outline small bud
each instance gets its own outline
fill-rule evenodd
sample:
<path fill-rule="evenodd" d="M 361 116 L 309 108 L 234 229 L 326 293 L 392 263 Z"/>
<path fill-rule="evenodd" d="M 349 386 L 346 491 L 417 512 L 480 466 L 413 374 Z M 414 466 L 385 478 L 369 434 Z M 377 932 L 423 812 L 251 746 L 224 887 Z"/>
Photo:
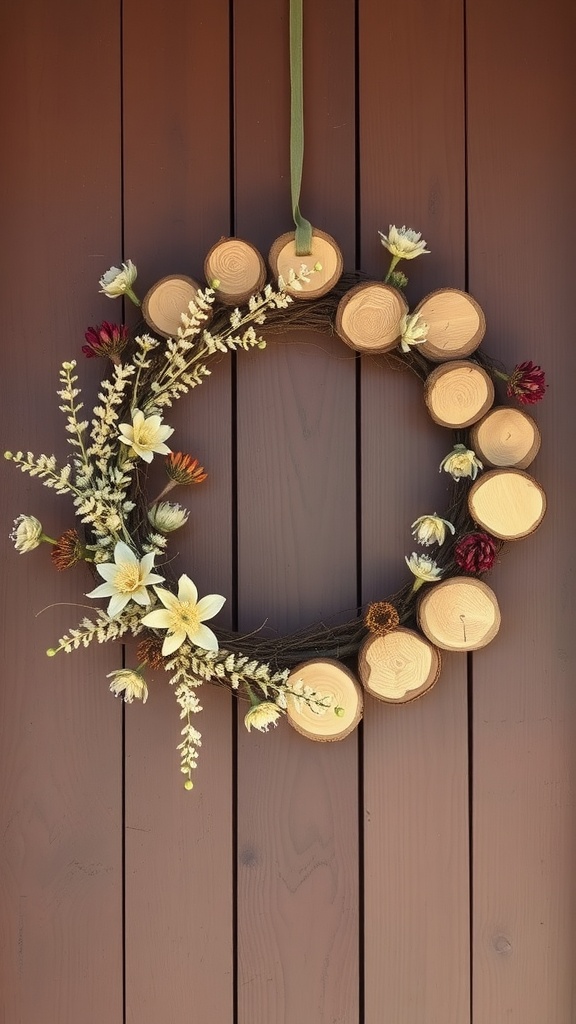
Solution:
<path fill-rule="evenodd" d="M 336 716 L 340 718 L 344 716 L 345 712 L 344 708 L 340 706 L 338 706 L 334 708 L 334 712 Z"/>
<path fill-rule="evenodd" d="M 322 265 L 320 262 L 316 262 L 314 266 L 314 271 L 319 272 L 323 269 Z"/>
<path fill-rule="evenodd" d="M 57 654 L 57 650 L 53 648 L 50 648 L 46 650 L 46 654 L 48 657 L 52 657 L 56 655 Z"/>
<path fill-rule="evenodd" d="M 5 451 L 4 454 L 4 458 L 8 460 L 11 460 L 13 457 L 13 453 L 9 451 Z"/>
<path fill-rule="evenodd" d="M 191 779 L 187 779 L 184 785 L 185 790 L 189 791 L 193 789 L 193 783 Z"/>
<path fill-rule="evenodd" d="M 221 283 L 220 279 L 214 278 L 210 283 L 210 287 L 214 290 L 216 290 L 220 287 Z"/>

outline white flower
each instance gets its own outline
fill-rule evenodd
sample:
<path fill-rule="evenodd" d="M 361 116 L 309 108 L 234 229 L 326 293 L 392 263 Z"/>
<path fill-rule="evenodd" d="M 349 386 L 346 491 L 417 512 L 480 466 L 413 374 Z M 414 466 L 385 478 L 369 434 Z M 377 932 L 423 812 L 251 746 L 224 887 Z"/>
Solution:
<path fill-rule="evenodd" d="M 132 416 L 132 424 L 120 424 L 119 429 L 122 442 L 133 449 L 135 453 L 148 463 L 152 461 L 154 453 L 163 454 L 169 454 L 171 450 L 164 442 L 174 433 L 173 427 L 163 426 L 161 416 L 155 415 L 146 418 L 142 411 L 135 409 Z"/>
<path fill-rule="evenodd" d="M 35 549 L 42 543 L 43 537 L 43 530 L 42 525 L 36 517 L 28 516 L 22 514 L 14 520 L 14 528 L 10 534 L 10 538 L 13 542 L 16 549 L 19 553 L 27 553 Z"/>
<path fill-rule="evenodd" d="M 218 640 L 211 629 L 203 624 L 205 620 L 210 619 L 219 612 L 225 602 L 225 598 L 218 595 L 209 595 L 199 600 L 197 588 L 187 575 L 183 574 L 179 580 L 177 597 L 164 588 L 155 587 L 155 591 L 165 609 L 157 609 L 150 612 L 142 619 L 142 623 L 153 628 L 165 629 L 169 632 L 163 642 L 162 655 L 166 656 L 177 650 L 187 638 L 192 644 L 205 650 L 218 651 Z"/>
<path fill-rule="evenodd" d="M 440 465 L 440 471 L 444 470 L 452 476 L 454 480 L 458 480 L 463 477 L 471 477 L 473 481 L 476 477 L 479 469 L 483 469 L 483 464 L 477 457 L 474 451 L 466 448 L 464 444 L 457 443 L 450 454 L 443 459 Z"/>
<path fill-rule="evenodd" d="M 405 314 L 400 321 L 400 332 L 401 336 L 400 347 L 404 353 L 408 353 L 411 347 L 415 345 L 421 344 L 426 341 L 429 328 L 428 324 L 422 320 L 419 313 Z"/>
<path fill-rule="evenodd" d="M 435 582 L 440 579 L 443 569 L 438 566 L 436 562 L 427 555 L 423 555 L 413 552 L 409 558 L 405 555 L 405 560 L 410 570 L 416 578 L 415 585 L 421 582 Z"/>
<path fill-rule="evenodd" d="M 151 572 L 154 562 L 154 553 L 146 554 L 140 561 L 132 550 L 123 541 L 118 541 L 114 549 L 114 563 L 97 563 L 95 569 L 106 581 L 85 596 L 94 598 L 110 597 L 107 613 L 112 618 L 118 615 L 131 600 L 142 606 L 150 605 L 150 596 L 146 588 L 153 584 L 163 582 L 164 578 Z"/>
<path fill-rule="evenodd" d="M 413 535 L 418 542 L 426 547 L 436 543 L 441 546 L 445 541 L 447 528 L 454 535 L 455 531 L 455 527 L 448 521 L 434 514 L 433 516 L 426 515 L 418 518 L 412 525 Z"/>
<path fill-rule="evenodd" d="M 135 304 L 140 305 L 139 301 L 135 295 L 132 288 L 137 276 L 137 269 L 130 259 L 127 263 L 123 263 L 121 268 L 113 266 L 100 278 L 100 291 L 111 298 L 127 295 Z"/>
<path fill-rule="evenodd" d="M 123 699 L 126 703 L 131 703 L 135 699 L 140 699 L 144 704 L 148 696 L 148 689 L 144 678 L 138 670 L 124 669 L 120 669 L 108 674 L 106 678 L 112 678 L 112 682 L 110 685 L 110 691 L 116 696 L 124 694 Z"/>
<path fill-rule="evenodd" d="M 190 512 L 177 503 L 163 501 L 153 504 L 149 509 L 147 515 L 149 521 L 155 530 L 165 533 L 169 533 L 174 531 L 184 525 L 187 521 Z"/>
<path fill-rule="evenodd" d="M 379 231 L 382 245 L 386 247 L 391 254 L 398 259 L 412 259 L 422 254 L 430 252 L 425 247 L 427 243 L 421 238 L 421 234 L 404 226 L 400 228 L 390 224 L 388 237 Z"/>
<path fill-rule="evenodd" d="M 277 726 L 277 721 L 281 716 L 281 711 L 275 703 L 269 701 L 265 701 L 252 706 L 246 714 L 244 720 L 245 726 L 249 732 L 252 727 L 267 733 L 269 725 Z"/>

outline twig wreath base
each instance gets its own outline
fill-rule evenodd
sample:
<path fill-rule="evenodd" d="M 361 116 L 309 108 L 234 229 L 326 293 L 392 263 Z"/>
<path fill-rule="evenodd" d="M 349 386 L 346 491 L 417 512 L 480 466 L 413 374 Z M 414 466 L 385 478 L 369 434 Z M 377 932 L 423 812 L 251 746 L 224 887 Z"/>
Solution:
<path fill-rule="evenodd" d="M 428 692 L 440 674 L 441 650 L 476 651 L 495 637 L 501 620 L 496 597 L 483 580 L 504 542 L 529 535 L 541 522 L 547 505 L 543 490 L 525 470 L 541 445 L 537 425 L 524 410 L 508 404 L 492 407 L 500 383 L 506 381 L 506 395 L 524 405 L 539 402 L 547 387 L 542 369 L 527 361 L 509 373 L 479 350 L 486 327 L 483 312 L 472 297 L 456 289 L 443 289 L 428 296 L 410 313 L 403 292 L 407 280 L 397 264 L 429 252 L 419 233 L 392 225 L 381 241 L 392 257 L 385 281 L 371 281 L 362 273 L 342 274 L 329 292 L 318 297 L 313 275 L 322 276 L 320 264 L 291 268 L 274 284 L 264 284 L 264 261 L 251 244 L 229 238 L 214 246 L 206 260 L 206 274 L 221 273 L 203 289 L 190 277 L 174 275 L 157 282 L 142 302 L 146 328 L 132 333 L 124 324 L 103 323 L 86 331 L 85 356 L 107 358 L 109 367 L 90 421 L 83 419 L 75 360 L 61 364 L 59 397 L 73 456 L 61 467 L 53 456 L 7 451 L 5 457 L 55 491 L 70 496 L 84 536 L 72 527 L 59 538 L 48 537 L 36 517 L 20 515 L 11 536 L 19 553 L 30 552 L 47 541 L 56 570 L 87 562 L 98 585 L 86 596 L 108 599 L 108 606 L 85 618 L 46 653 L 51 656 L 130 635 L 138 638 L 138 666 L 110 673 L 110 689 L 129 703 L 148 696 L 146 668 L 167 670 L 181 712 L 180 762 L 189 790 L 202 739 L 192 720 L 201 707 L 196 690 L 203 681 L 223 685 L 249 702 L 244 724 L 264 732 L 284 714 L 300 733 L 322 741 L 341 739 L 353 730 L 362 716 L 362 688 L 351 668 L 355 663 L 364 690 L 389 703 L 407 703 Z M 408 369 L 421 379 L 429 415 L 452 432 L 452 448 L 439 466 L 451 479 L 449 505 L 443 516 L 426 512 L 411 527 L 417 545 L 437 549 L 436 556 L 415 552 L 405 558 L 410 579 L 396 594 L 371 604 L 344 624 L 318 623 L 282 637 L 266 637 L 262 630 L 246 635 L 206 625 L 220 610 L 226 598 L 213 594 L 201 598 L 188 575 L 173 579 L 166 551 L 171 532 L 186 525 L 189 510 L 167 498 L 175 488 L 202 484 L 207 474 L 196 458 L 167 445 L 175 431 L 163 421 L 166 410 L 210 375 L 210 363 L 229 352 L 266 347 L 260 328 L 269 336 L 299 328 L 336 334 L 357 352 L 372 352 L 396 369 Z M 102 276 L 101 291 L 110 298 L 126 297 L 140 307 L 134 288 L 137 268 L 129 261 Z M 154 457 L 166 460 L 167 484 L 151 502 L 146 492 L 146 472 Z"/>

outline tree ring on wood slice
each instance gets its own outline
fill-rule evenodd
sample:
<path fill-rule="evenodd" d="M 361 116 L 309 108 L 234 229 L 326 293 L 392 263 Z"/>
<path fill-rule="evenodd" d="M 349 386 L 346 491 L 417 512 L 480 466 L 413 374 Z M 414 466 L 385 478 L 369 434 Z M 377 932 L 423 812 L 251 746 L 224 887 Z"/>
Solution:
<path fill-rule="evenodd" d="M 470 444 L 485 465 L 492 467 L 502 467 L 524 469 L 531 464 L 540 449 L 541 437 L 537 424 L 526 411 L 516 408 L 504 406 L 492 409 L 477 423 L 470 428 Z"/>
<path fill-rule="evenodd" d="M 188 312 L 189 303 L 195 299 L 200 287 L 199 283 L 192 278 L 180 275 L 170 275 L 163 278 L 153 285 L 147 293 L 142 303 L 142 311 L 144 318 L 150 327 L 157 333 L 165 337 L 176 337 L 178 329 L 182 326 L 181 314 Z M 208 319 L 211 315 L 211 311 L 207 309 Z"/>
<path fill-rule="evenodd" d="M 440 652 L 420 634 L 403 626 L 382 635 L 369 636 L 360 647 L 358 667 L 360 679 L 365 689 L 376 698 L 388 703 L 403 704 L 416 699 L 432 688 L 440 675 L 441 661 Z"/>
<path fill-rule="evenodd" d="M 457 360 L 439 366 L 429 374 L 424 386 L 424 398 L 432 419 L 440 425 L 454 429 L 469 426 L 481 419 L 491 407 L 494 401 L 494 388 L 491 378 L 483 368 L 473 361 Z"/>
<path fill-rule="evenodd" d="M 315 741 L 326 742 L 342 740 L 355 729 L 362 717 L 363 709 L 362 689 L 353 674 L 338 661 L 330 659 L 314 659 L 300 664 L 293 669 L 288 678 L 287 687 L 293 687 L 301 680 L 305 686 L 311 687 L 321 695 L 329 694 L 333 699 L 333 705 L 322 714 L 316 714 L 304 702 L 300 702 L 293 696 L 287 695 L 287 717 L 291 725 L 303 735 Z M 343 709 L 343 714 L 336 714 L 334 708 Z"/>
<path fill-rule="evenodd" d="M 496 595 L 484 582 L 476 578 L 454 577 L 430 586 L 420 599 L 417 611 L 418 625 L 432 643 L 444 650 L 451 651 L 473 651 L 484 647 L 495 637 L 499 630 L 501 618 Z"/>
<path fill-rule="evenodd" d="M 385 353 L 397 347 L 401 333 L 400 323 L 403 317 L 408 311 L 408 307 L 402 295 L 397 289 L 379 282 L 367 282 L 355 286 L 346 293 L 340 301 L 336 312 L 335 325 L 336 332 L 347 345 L 357 351 L 378 354 Z"/>
<path fill-rule="evenodd" d="M 328 293 L 337 283 L 343 273 L 343 258 L 339 246 L 332 236 L 317 228 L 313 228 L 312 237 L 312 252 L 307 255 L 297 255 L 295 248 L 295 232 L 285 233 L 274 241 L 269 252 L 269 263 L 273 276 L 277 279 L 281 276 L 286 280 L 291 269 L 297 273 L 304 263 L 310 270 L 319 263 L 321 269 L 311 274 L 309 282 L 302 282 L 302 289 L 286 288 L 293 299 L 316 299 Z"/>
<path fill-rule="evenodd" d="M 476 523 L 497 538 L 510 541 L 523 538 L 534 532 L 541 522 L 546 512 L 546 496 L 544 491 L 535 479 L 528 474 L 518 469 L 493 469 L 480 477 L 471 487 L 468 497 L 469 513 Z"/>
<path fill-rule="evenodd" d="M 440 363 L 454 359 L 461 359 L 472 354 L 480 344 L 485 333 L 486 323 L 484 314 L 478 303 L 467 293 L 461 290 L 448 288 L 432 292 L 421 301 L 415 310 L 429 326 L 427 340 L 418 345 L 418 351 L 423 353 L 430 361 Z"/>
<path fill-rule="evenodd" d="M 237 306 L 246 303 L 251 296 L 261 291 L 266 279 L 266 267 L 262 256 L 254 246 L 243 240 L 236 238 L 223 238 L 212 247 L 205 258 L 204 269 L 206 281 L 214 289 L 217 299 L 225 305 Z"/>

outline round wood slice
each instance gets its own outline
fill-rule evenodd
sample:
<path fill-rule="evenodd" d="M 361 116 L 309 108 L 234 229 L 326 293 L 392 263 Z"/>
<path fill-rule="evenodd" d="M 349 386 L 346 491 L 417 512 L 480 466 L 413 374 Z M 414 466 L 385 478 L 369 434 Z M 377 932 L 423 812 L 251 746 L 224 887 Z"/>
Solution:
<path fill-rule="evenodd" d="M 400 704 L 412 701 L 430 689 L 440 676 L 441 660 L 439 651 L 416 631 L 401 627 L 384 635 L 369 636 L 360 649 L 358 666 L 360 679 L 366 690 L 378 699 L 389 703 Z"/>
<path fill-rule="evenodd" d="M 429 360 L 439 363 L 454 359 L 461 359 L 471 355 L 480 344 L 486 329 L 485 316 L 480 306 L 468 293 L 455 289 L 441 289 L 430 294 L 423 299 L 415 310 L 429 326 L 427 340 L 418 346 L 418 351 L 422 352 Z"/>
<path fill-rule="evenodd" d="M 281 276 L 287 279 L 290 270 L 298 271 L 303 263 L 310 269 L 319 263 L 322 268 L 312 274 L 308 283 L 302 282 L 302 289 L 288 289 L 294 299 L 310 299 L 317 298 L 327 293 L 336 285 L 343 271 L 343 257 L 336 241 L 328 234 L 314 227 L 312 235 L 312 252 L 308 255 L 297 255 L 295 249 L 295 232 L 288 232 L 276 239 L 272 245 L 269 255 L 269 264 L 273 275 L 276 279 Z"/>
<path fill-rule="evenodd" d="M 501 618 L 498 603 L 494 592 L 483 582 L 475 578 L 456 577 L 439 582 L 424 592 L 418 604 L 417 616 L 419 626 L 432 643 L 444 650 L 453 651 L 473 651 L 485 646 L 498 634 Z"/>
<path fill-rule="evenodd" d="M 509 407 L 499 407 L 493 409 L 480 421 L 472 426 L 470 432 L 470 444 L 485 466 L 525 469 L 535 458 L 540 448 L 541 436 L 537 425 L 532 417 L 522 409 Z"/>
<path fill-rule="evenodd" d="M 176 337 L 178 329 L 182 326 L 181 314 L 188 312 L 189 303 L 195 298 L 200 286 L 194 279 L 180 275 L 170 275 L 160 280 L 148 291 L 142 303 L 142 311 L 144 318 L 150 327 L 157 333 L 165 337 Z"/>
<path fill-rule="evenodd" d="M 362 690 L 352 673 L 337 661 L 329 659 L 314 659 L 296 666 L 288 678 L 288 686 L 294 686 L 299 679 L 321 694 L 330 694 L 333 698 L 333 706 L 320 715 L 313 712 L 302 702 L 299 707 L 296 698 L 288 696 L 287 716 L 290 723 L 297 731 L 315 741 L 335 741 L 343 739 L 356 728 L 362 716 L 363 708 Z M 333 711 L 336 707 L 344 709 L 344 713 L 340 716 Z"/>
<path fill-rule="evenodd" d="M 437 367 L 427 378 L 424 389 L 425 401 L 432 419 L 440 425 L 452 428 L 462 428 L 477 422 L 492 406 L 494 399 L 494 386 L 488 373 L 476 363 L 462 360 L 449 362 Z"/>
<path fill-rule="evenodd" d="M 266 280 L 266 268 L 263 258 L 256 248 L 247 242 L 236 238 L 223 238 L 212 247 L 205 258 L 204 269 L 205 277 L 210 287 L 213 287 L 219 301 L 226 305 L 238 306 L 244 304 L 254 294 L 261 290 Z"/>
<path fill-rule="evenodd" d="M 546 507 L 546 494 L 533 477 L 519 469 L 493 469 L 480 477 L 471 487 L 468 497 L 469 513 L 476 523 L 497 538 L 505 540 L 515 540 L 527 536 L 536 530 L 545 515 Z"/>
<path fill-rule="evenodd" d="M 366 282 L 358 285 L 349 290 L 341 299 L 337 309 L 335 323 L 336 332 L 344 342 L 356 351 L 378 354 L 388 352 L 398 345 L 400 338 L 400 321 L 408 311 L 408 307 L 402 295 L 398 290 L 380 282 Z"/>

